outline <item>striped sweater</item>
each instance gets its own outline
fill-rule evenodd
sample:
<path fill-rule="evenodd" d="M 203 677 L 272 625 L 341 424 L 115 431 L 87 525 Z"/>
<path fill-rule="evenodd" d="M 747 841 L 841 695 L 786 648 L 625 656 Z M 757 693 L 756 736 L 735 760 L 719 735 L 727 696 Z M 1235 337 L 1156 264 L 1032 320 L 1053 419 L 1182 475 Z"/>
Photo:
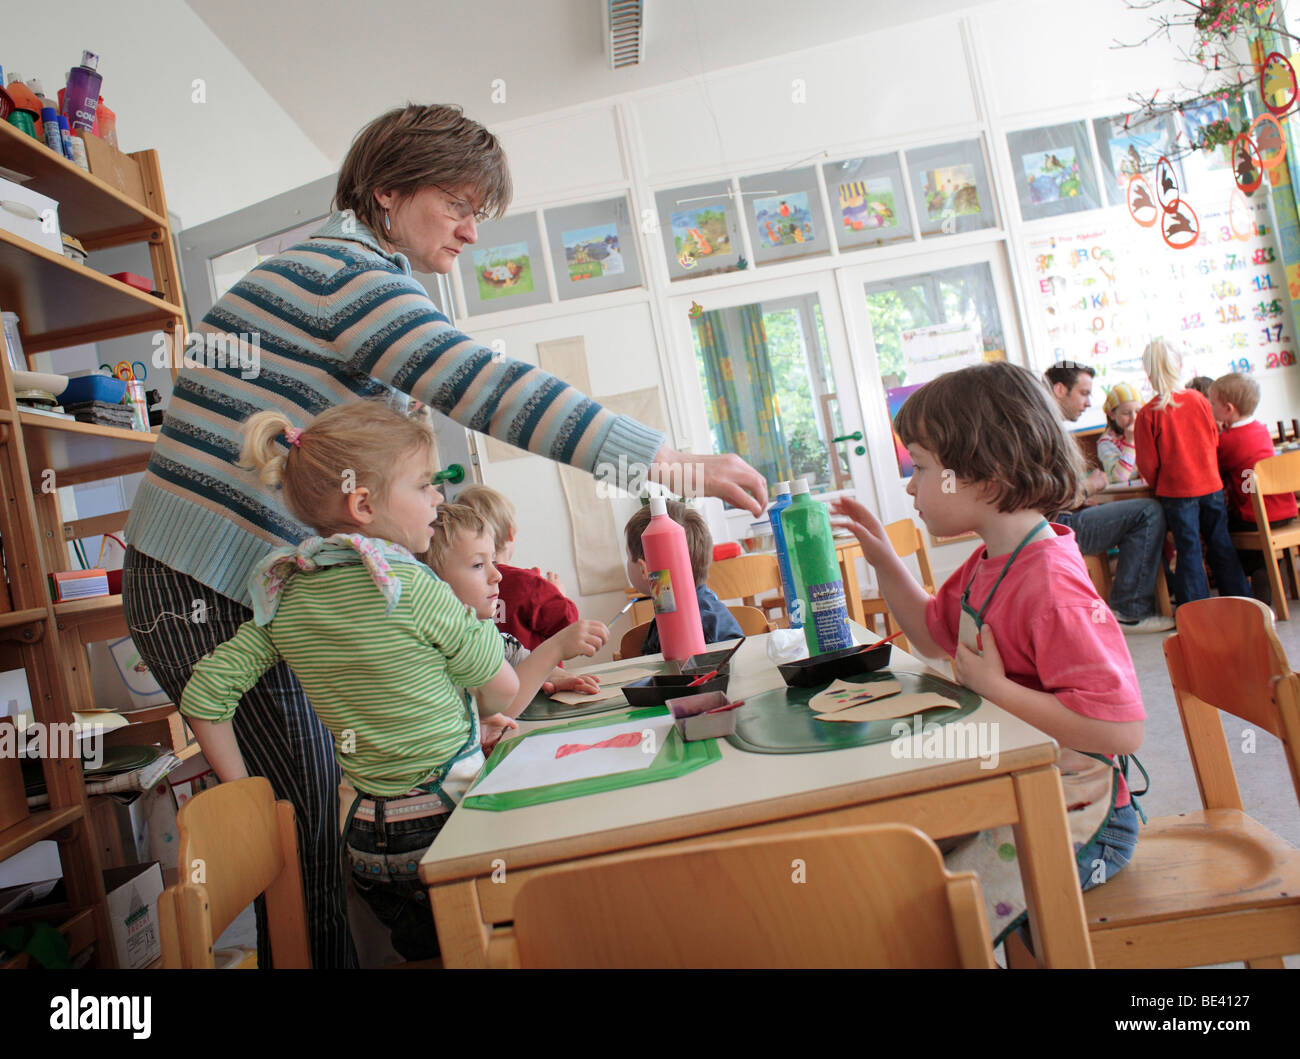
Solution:
<path fill-rule="evenodd" d="M 402 254 L 384 254 L 371 232 L 345 212 L 333 214 L 312 238 L 255 267 L 215 304 L 197 329 L 207 345 L 188 342 L 166 419 L 128 519 L 126 534 L 134 548 L 247 606 L 247 580 L 253 565 L 273 548 L 294 545 L 314 532 L 287 513 L 278 492 L 259 485 L 254 473 L 237 468 L 242 422 L 256 411 L 276 407 L 303 428 L 324 409 L 352 400 L 385 395 L 400 403 L 408 393 L 464 425 L 524 449 L 590 471 L 603 464 L 650 464 L 664 437 L 629 417 L 616 415 L 557 378 L 525 363 L 496 355 L 453 327 L 431 302 Z"/>
<path fill-rule="evenodd" d="M 300 574 L 288 581 L 274 617 L 265 627 L 250 621 L 196 664 L 179 706 L 183 715 L 220 723 L 234 716 L 240 697 L 272 666 L 284 660 L 294 670 L 317 716 L 334 737 L 337 760 L 356 790 L 380 797 L 401 796 L 441 768 L 473 737 L 473 751 L 454 775 L 448 793 L 457 799 L 482 765 L 473 708 L 458 687 L 477 687 L 492 679 L 503 666 L 503 640 L 490 620 L 479 620 L 430 569 L 415 563 L 394 564 L 391 575 L 402 580 L 401 596 L 391 615 L 367 570 L 359 562 Z"/>

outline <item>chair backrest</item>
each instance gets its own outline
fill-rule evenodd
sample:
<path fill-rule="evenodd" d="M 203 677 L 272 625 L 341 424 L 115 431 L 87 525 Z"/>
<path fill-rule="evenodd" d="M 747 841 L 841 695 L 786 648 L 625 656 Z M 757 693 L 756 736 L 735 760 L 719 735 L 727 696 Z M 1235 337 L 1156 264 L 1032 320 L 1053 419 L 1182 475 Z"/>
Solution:
<path fill-rule="evenodd" d="M 624 634 L 620 642 L 618 653 L 618 659 L 642 656 L 644 643 L 653 619 L 633 627 Z"/>
<path fill-rule="evenodd" d="M 1292 674 L 1284 651 L 1276 635 L 1272 610 L 1257 600 L 1240 597 L 1213 597 L 1179 606 L 1177 613 L 1177 633 L 1164 641 L 1164 653 L 1203 804 L 1207 808 L 1243 808 L 1218 711 L 1225 711 L 1278 737 L 1283 742 L 1296 793 L 1300 799 L 1300 680 Z"/>
<path fill-rule="evenodd" d="M 931 593 L 935 591 L 934 581 L 927 548 L 922 533 L 911 519 L 900 519 L 883 527 L 892 547 L 900 558 L 915 554 L 924 589 Z"/>
<path fill-rule="evenodd" d="M 1259 461 L 1254 467 L 1255 489 L 1260 495 L 1300 492 L 1300 450 L 1273 455 Z"/>
<path fill-rule="evenodd" d="M 706 583 L 721 600 L 750 599 L 774 589 L 780 591 L 780 570 L 777 558 L 773 555 L 746 555 L 712 563 Z"/>
<path fill-rule="evenodd" d="M 213 941 L 256 896 L 264 894 L 273 962 L 277 968 L 310 968 L 311 960 L 292 803 L 275 800 L 269 782 L 263 777 L 252 777 L 211 787 L 186 803 L 177 814 L 179 883 L 166 889 L 158 901 L 164 965 L 170 968 L 213 967 Z"/>
<path fill-rule="evenodd" d="M 745 636 L 760 635 L 770 632 L 772 626 L 760 608 L 741 605 L 728 605 L 728 609 L 739 625 Z"/>
<path fill-rule="evenodd" d="M 736 839 L 663 852 L 644 850 L 539 873 L 524 884 L 514 903 L 514 937 L 519 965 L 525 967 L 994 967 L 980 889 L 974 873 L 948 874 L 937 848 L 923 833 L 906 825 L 888 824 Z"/>

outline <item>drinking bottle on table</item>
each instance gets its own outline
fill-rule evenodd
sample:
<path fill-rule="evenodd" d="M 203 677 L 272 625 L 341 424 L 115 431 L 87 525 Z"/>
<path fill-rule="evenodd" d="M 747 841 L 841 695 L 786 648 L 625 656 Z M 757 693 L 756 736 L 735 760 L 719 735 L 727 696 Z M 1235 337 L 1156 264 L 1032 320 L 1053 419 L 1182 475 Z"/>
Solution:
<path fill-rule="evenodd" d="M 802 624 L 802 616 L 794 605 L 797 596 L 792 571 L 788 547 L 781 521 L 781 513 L 791 505 L 790 482 L 783 481 L 777 483 L 774 492 L 777 498 L 770 510 L 769 517 L 775 543 L 779 565 L 782 591 L 791 628 L 800 628 Z"/>
<path fill-rule="evenodd" d="M 681 660 L 704 651 L 705 646 L 693 572 L 685 530 L 668 515 L 665 498 L 657 496 L 650 499 L 651 519 L 641 538 L 646 570 L 652 596 L 662 652 L 666 660 Z"/>
<path fill-rule="evenodd" d="M 810 655 L 816 655 L 853 646 L 854 642 L 849 626 L 842 579 L 836 554 L 828 507 L 810 497 L 806 479 L 798 479 L 793 483 L 791 504 L 780 515 L 788 547 L 797 594 L 796 609 L 801 611 L 804 632 Z"/>

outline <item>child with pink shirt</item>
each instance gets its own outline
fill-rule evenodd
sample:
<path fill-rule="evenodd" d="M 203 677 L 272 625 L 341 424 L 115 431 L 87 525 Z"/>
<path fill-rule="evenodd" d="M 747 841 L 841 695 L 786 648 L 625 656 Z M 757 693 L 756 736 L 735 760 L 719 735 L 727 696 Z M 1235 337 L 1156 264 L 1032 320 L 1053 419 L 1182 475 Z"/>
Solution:
<path fill-rule="evenodd" d="M 1076 444 L 1062 430 L 1041 385 L 1028 370 L 996 361 L 941 376 L 908 397 L 893 424 L 915 464 L 907 490 L 932 536 L 977 533 L 985 543 L 931 596 L 917 583 L 893 549 L 878 519 L 862 505 L 846 497 L 835 501 L 831 510 L 854 532 L 879 579 L 882 597 L 916 651 L 931 658 L 951 657 L 957 681 L 1055 739 L 1062 746 L 1059 762 L 1081 886 L 1085 890 L 1106 881 L 1130 860 L 1137 841 L 1137 812 L 1126 781 L 1127 759 L 1142 743 L 1145 714 L 1132 662 L 1115 616 L 1095 592 L 1070 528 L 1049 523 L 1045 515 L 1074 505 L 1084 471 Z M 999 938 L 1020 920 L 1024 900 L 1010 827 L 981 833 L 948 854 L 949 867 L 978 871 L 994 938 Z"/>

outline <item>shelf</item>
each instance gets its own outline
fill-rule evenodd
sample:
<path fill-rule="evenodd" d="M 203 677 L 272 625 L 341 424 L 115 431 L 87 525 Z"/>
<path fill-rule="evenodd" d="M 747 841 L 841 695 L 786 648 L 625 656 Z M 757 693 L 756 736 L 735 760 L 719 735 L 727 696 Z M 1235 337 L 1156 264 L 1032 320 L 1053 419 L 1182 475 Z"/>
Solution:
<path fill-rule="evenodd" d="M 55 616 L 63 623 L 74 621 L 80 618 L 92 618 L 120 612 L 122 605 L 122 595 L 109 595 L 54 603 Z"/>
<path fill-rule="evenodd" d="M 46 838 L 83 817 L 83 808 L 79 804 L 55 810 L 33 810 L 25 820 L 0 831 L 0 860 L 5 860 L 36 842 Z"/>
<path fill-rule="evenodd" d="M 140 228 L 165 226 L 165 219 L 107 183 L 53 152 L 42 143 L 4 122 L 0 127 L 0 165 L 31 177 L 23 186 L 58 201 L 60 225 L 63 231 L 78 238 L 88 248 L 116 245 L 128 232 L 138 238 Z"/>
<path fill-rule="evenodd" d="M 0 229 L 0 308 L 18 313 L 23 347 L 26 354 L 144 332 L 169 330 L 183 314 L 180 307 L 126 285 L 12 233 Z"/>
<path fill-rule="evenodd" d="M 29 471 L 33 478 L 32 489 L 40 492 L 45 469 L 54 469 L 56 486 L 70 485 L 144 471 L 157 439 L 157 434 L 54 418 L 33 413 L 19 413 L 19 419 L 23 432 Z"/>

